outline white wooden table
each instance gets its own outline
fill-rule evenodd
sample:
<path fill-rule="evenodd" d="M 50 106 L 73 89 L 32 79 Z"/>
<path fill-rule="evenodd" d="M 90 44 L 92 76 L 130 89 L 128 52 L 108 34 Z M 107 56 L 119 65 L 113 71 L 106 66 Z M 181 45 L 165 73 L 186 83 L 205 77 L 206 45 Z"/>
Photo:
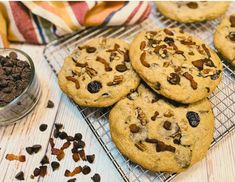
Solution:
<path fill-rule="evenodd" d="M 77 181 L 91 181 L 91 176 L 95 173 L 100 173 L 102 182 L 115 182 L 124 181 L 102 148 L 77 109 L 61 91 L 57 83 L 57 79 L 47 63 L 44 59 L 42 54 L 44 46 L 35 46 L 24 44 L 14 44 L 10 46 L 21 49 L 29 54 L 34 61 L 37 75 L 41 85 L 42 93 L 40 100 L 35 109 L 18 123 L 10 126 L 0 127 L 0 182 L 7 182 L 16 181 L 15 177 L 16 173 L 22 170 L 25 174 L 25 181 L 43 181 L 58 182 L 67 181 L 69 178 L 64 177 L 64 172 L 67 168 L 71 170 L 77 166 L 85 164 L 81 162 L 75 163 L 72 158 L 70 151 L 66 152 L 65 157 L 60 163 L 60 170 L 53 172 L 49 166 L 48 174 L 43 178 L 39 178 L 29 179 L 35 168 L 39 166 L 40 161 L 45 154 L 49 157 L 50 161 L 55 160 L 55 157 L 50 154 L 50 147 L 48 141 L 52 134 L 54 123 L 62 123 L 67 133 L 73 136 L 75 133 L 79 132 L 83 134 L 83 138 L 86 143 L 86 154 L 96 154 L 95 163 L 89 165 L 91 168 L 91 173 L 85 176 L 81 174 L 76 175 Z M 189 169 L 185 172 L 178 175 L 173 181 L 192 182 L 202 182 L 206 181 L 215 182 L 230 182 L 235 181 L 235 131 L 233 131 L 218 144 L 209 151 L 206 158 Z M 15 161 L 10 162 L 5 159 L 6 153 L 22 154 L 26 155 L 26 162 L 22 163 Z M 36 144 L 41 144 L 42 148 L 39 153 L 32 155 L 26 153 L 25 148 Z M 46 108 L 47 100 L 51 100 L 55 103 L 55 107 L 51 109 Z M 42 132 L 39 130 L 39 126 L 43 123 L 48 125 L 47 131 Z M 56 139 L 56 145 L 61 146 L 63 143 Z"/>

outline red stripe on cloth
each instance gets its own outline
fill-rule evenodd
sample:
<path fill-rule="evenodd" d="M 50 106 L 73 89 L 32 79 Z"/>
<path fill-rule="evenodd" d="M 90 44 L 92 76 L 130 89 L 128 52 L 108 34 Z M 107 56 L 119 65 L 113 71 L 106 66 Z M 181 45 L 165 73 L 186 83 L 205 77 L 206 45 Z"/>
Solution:
<path fill-rule="evenodd" d="M 144 13 L 143 14 L 137 22 L 138 23 L 140 23 L 148 17 L 151 11 L 151 7 L 149 3 Z"/>
<path fill-rule="evenodd" d="M 69 4 L 71 7 L 76 17 L 76 18 L 80 25 L 84 25 L 84 21 L 85 17 L 86 14 L 89 9 L 88 10 L 88 6 L 86 2 L 69 2 Z"/>
<path fill-rule="evenodd" d="M 9 1 L 10 5 L 13 15 L 16 25 L 19 30 L 23 36 L 26 41 L 30 43 L 39 43 L 39 42 L 36 35 L 35 28 L 33 25 L 31 17 L 27 8 L 22 5 L 21 2 L 17 2 Z"/>
<path fill-rule="evenodd" d="M 132 12 L 127 19 L 124 24 L 128 24 L 138 11 L 143 3 L 142 1 L 140 2 L 139 3 L 139 4 Z"/>

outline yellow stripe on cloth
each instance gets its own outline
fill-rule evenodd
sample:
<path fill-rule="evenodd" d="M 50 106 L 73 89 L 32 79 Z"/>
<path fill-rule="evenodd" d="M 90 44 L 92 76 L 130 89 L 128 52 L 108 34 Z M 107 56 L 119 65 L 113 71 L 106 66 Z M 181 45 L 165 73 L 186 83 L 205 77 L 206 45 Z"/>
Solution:
<path fill-rule="evenodd" d="M 1 26 L 0 31 L 0 47 L 8 47 L 9 45 L 7 38 L 7 24 L 3 14 L 4 10 L 3 6 L 0 4 L 0 28 Z"/>

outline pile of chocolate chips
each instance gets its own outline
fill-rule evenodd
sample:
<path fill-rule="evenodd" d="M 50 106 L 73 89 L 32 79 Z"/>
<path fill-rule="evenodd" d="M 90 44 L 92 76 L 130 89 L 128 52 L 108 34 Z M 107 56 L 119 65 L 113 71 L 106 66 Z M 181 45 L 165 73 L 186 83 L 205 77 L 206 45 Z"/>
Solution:
<path fill-rule="evenodd" d="M 0 107 L 2 107 L 8 104 L 22 93 L 28 85 L 32 72 L 29 64 L 25 61 L 23 61 L 17 58 L 18 57 L 16 53 L 17 52 L 10 52 L 9 56 L 4 56 L 0 55 Z"/>

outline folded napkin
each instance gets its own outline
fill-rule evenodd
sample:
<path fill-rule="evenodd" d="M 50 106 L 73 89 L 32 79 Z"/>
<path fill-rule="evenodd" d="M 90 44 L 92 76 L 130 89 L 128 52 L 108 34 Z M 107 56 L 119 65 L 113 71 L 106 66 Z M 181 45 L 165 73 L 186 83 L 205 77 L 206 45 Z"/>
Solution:
<path fill-rule="evenodd" d="M 45 44 L 65 34 L 81 29 L 82 27 L 86 27 L 102 25 L 106 26 L 129 25 L 139 23 L 146 19 L 149 15 L 151 10 L 151 5 L 147 2 L 98 2 L 94 1 L 82 2 L 44 2 L 46 1 L 40 2 L 36 1 L 30 2 L 17 2 L 11 1 L 9 2 L 0 2 L 0 47 L 8 47 L 9 43 L 8 41 L 25 42 L 36 44 Z"/>

